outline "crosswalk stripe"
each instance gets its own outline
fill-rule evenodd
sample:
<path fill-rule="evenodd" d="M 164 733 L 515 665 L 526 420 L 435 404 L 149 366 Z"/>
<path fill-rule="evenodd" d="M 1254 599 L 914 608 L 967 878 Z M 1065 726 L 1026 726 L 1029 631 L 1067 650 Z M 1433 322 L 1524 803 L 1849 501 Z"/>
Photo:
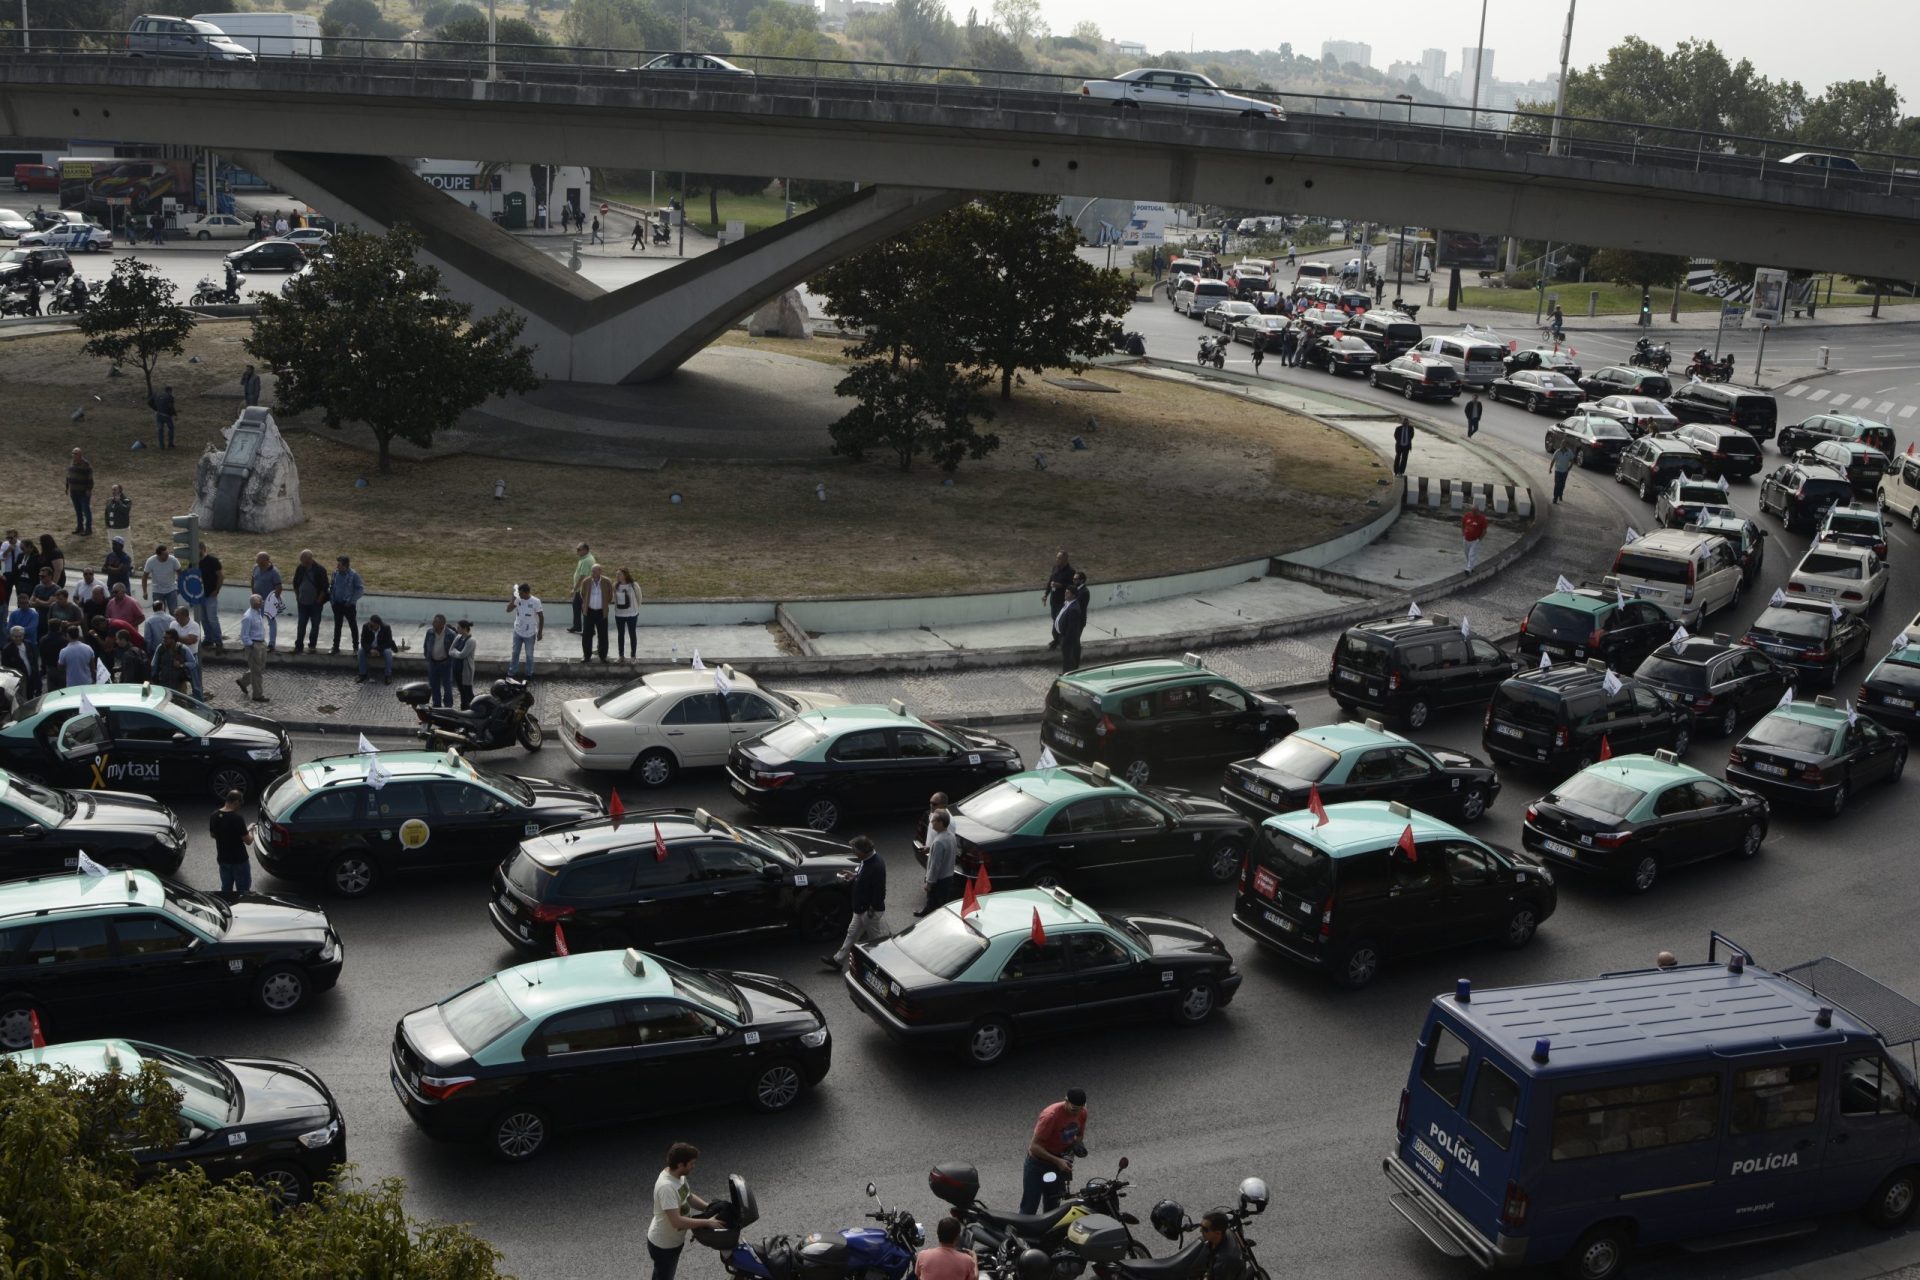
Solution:
<path fill-rule="evenodd" d="M 1874 413 L 1883 418 L 1893 412 L 1893 401 L 1889 400 L 1883 400 L 1878 404 L 1873 407 Z"/>
<path fill-rule="evenodd" d="M 1824 388 L 1813 391 L 1808 397 L 1810 401 L 1821 401 L 1831 394 L 1829 390 Z"/>
<path fill-rule="evenodd" d="M 1916 406 L 1912 405 L 1907 405 L 1901 409 L 1898 416 L 1901 418 L 1908 418 L 1914 415 L 1916 411 Z"/>
<path fill-rule="evenodd" d="M 1804 384 L 1797 384 L 1787 389 L 1786 394 L 1790 397 L 1796 397 L 1805 393 L 1807 389 Z"/>
<path fill-rule="evenodd" d="M 1860 396 L 1854 401 L 1853 408 L 1858 409 L 1868 407 L 1872 402 L 1870 397 L 1866 396 Z"/>

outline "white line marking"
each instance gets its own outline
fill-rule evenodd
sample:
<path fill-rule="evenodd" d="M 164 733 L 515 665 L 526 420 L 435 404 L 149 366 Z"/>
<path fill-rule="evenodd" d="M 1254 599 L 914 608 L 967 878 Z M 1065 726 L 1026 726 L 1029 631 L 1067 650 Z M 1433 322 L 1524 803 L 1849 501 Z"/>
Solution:
<path fill-rule="evenodd" d="M 1823 400 L 1831 393 L 1828 389 L 1822 388 L 1812 391 L 1808 398 L 1810 401 L 1817 402 Z"/>
<path fill-rule="evenodd" d="M 1790 397 L 1794 397 L 1802 395 L 1806 392 L 1807 388 L 1802 384 L 1795 384 L 1787 389 L 1786 394 Z"/>
<path fill-rule="evenodd" d="M 1882 401 L 1876 407 L 1875 413 L 1882 418 L 1888 415 L 1894 407 L 1893 401 Z"/>
<path fill-rule="evenodd" d="M 1898 415 L 1902 419 L 1912 417 L 1916 411 L 1916 406 L 1912 405 L 1906 405 L 1900 411 Z"/>
<path fill-rule="evenodd" d="M 1856 409 L 1864 408 L 1872 404 L 1871 397 L 1867 396 L 1860 396 L 1854 402 L 1853 407 Z"/>

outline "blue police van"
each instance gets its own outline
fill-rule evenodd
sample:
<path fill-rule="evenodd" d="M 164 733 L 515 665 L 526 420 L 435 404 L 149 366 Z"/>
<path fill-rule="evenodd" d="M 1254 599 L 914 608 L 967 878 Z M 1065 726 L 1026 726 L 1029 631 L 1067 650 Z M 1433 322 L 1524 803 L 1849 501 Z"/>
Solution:
<path fill-rule="evenodd" d="M 1810 1231 L 1816 1215 L 1856 1209 L 1884 1228 L 1907 1222 L 1920 1198 L 1920 1099 L 1913 1045 L 1920 1037 L 1920 1005 L 1828 957 L 1773 972 L 1756 965 L 1745 949 L 1711 933 L 1707 962 L 1603 975 L 1596 979 L 1475 992 L 1466 980 L 1432 1002 L 1399 1105 L 1396 1144 L 1384 1162 L 1392 1206 L 1448 1256 L 1469 1258 L 1485 1269 L 1557 1263 L 1578 1280 L 1604 1280 L 1618 1273 L 1635 1247 L 1675 1242 L 1695 1251 L 1777 1239 Z"/>

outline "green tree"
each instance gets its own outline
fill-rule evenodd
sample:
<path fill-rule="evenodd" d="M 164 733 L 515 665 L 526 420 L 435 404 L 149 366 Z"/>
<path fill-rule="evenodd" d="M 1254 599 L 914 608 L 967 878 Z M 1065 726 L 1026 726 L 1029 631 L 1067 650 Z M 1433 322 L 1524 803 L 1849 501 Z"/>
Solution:
<path fill-rule="evenodd" d="M 349 422 L 365 423 L 377 440 L 379 472 L 390 471 L 390 443 L 397 438 L 426 448 L 465 411 L 494 396 L 530 391 L 540 385 L 528 348 L 517 344 L 525 319 L 505 309 L 476 320 L 472 306 L 443 296 L 438 269 L 415 262 L 419 233 L 402 225 L 385 236 L 338 232 L 330 243 L 332 255 L 293 280 L 281 296 L 261 294 L 259 314 L 244 349 L 278 376 L 277 403 L 290 414 L 319 408 L 328 427 L 336 430 Z"/>
<path fill-rule="evenodd" d="M 836 387 L 836 394 L 856 400 L 856 406 L 829 428 L 834 453 L 860 462 L 871 450 L 888 449 L 896 455 L 901 471 L 910 470 L 915 457 L 924 453 L 945 471 L 953 472 L 963 458 L 981 459 L 1000 445 L 997 434 L 978 432 L 974 420 L 992 417 L 981 393 L 987 379 L 979 371 L 959 369 L 938 359 L 895 361 L 877 357 L 857 363 Z"/>
<path fill-rule="evenodd" d="M 321 21 L 323 32 L 330 37 L 383 37 L 390 28 L 384 19 L 380 6 L 373 0 L 329 0 L 322 11 Z"/>
<path fill-rule="evenodd" d="M 209 1186 L 205 1173 L 193 1165 L 143 1179 L 129 1153 L 129 1143 L 165 1150 L 177 1143 L 184 1123 L 175 1086 L 150 1062 L 137 1071 L 88 1075 L 30 1067 L 0 1058 L 0 1249 L 0 1276 L 271 1276 L 278 1280 L 320 1280 L 342 1276 L 379 1276 L 386 1280 L 494 1280 L 499 1254 L 464 1227 L 419 1222 L 406 1213 L 400 1179 L 385 1180 L 371 1187 L 323 1186 L 312 1203 L 290 1212 L 278 1211 L 270 1194 L 246 1181 Z"/>
<path fill-rule="evenodd" d="M 1644 291 L 1663 285 L 1670 285 L 1684 277 L 1690 261 L 1686 256 L 1625 250 L 1601 249 L 1594 253 L 1589 265 L 1589 274 L 1592 278 L 1638 286 Z"/>
<path fill-rule="evenodd" d="M 763 56 L 802 59 L 837 59 L 842 55 L 833 39 L 817 31 L 818 12 L 811 8 L 775 0 L 756 9 L 746 33 L 746 49 L 752 53 Z M 776 72 L 782 68 L 766 68 Z"/>
<path fill-rule="evenodd" d="M 994 22 L 1018 48 L 1029 47 L 1036 38 L 1047 34 L 1048 26 L 1042 13 L 1039 0 L 994 0 L 993 9 Z"/>
<path fill-rule="evenodd" d="M 1880 72 L 1870 81 L 1859 79 L 1831 84 L 1821 96 L 1809 102 L 1794 136 L 1802 142 L 1828 151 L 1879 150 L 1889 147 L 1901 125 L 1901 97 Z"/>
<path fill-rule="evenodd" d="M 1670 54 L 1634 35 L 1609 49 L 1605 62 L 1569 72 L 1565 108 L 1569 116 L 1641 123 L 1723 136 L 1782 137 L 1805 106 L 1804 94 L 1797 82 L 1774 81 L 1758 74 L 1746 59 L 1731 63 L 1712 41 L 1681 41 Z M 1626 141 L 1624 128 L 1611 124 L 1569 122 L 1567 135 Z M 1553 102 L 1522 103 L 1520 109 L 1538 113 L 1540 117 L 1516 122 L 1516 127 L 1541 132 L 1550 130 Z M 1655 130 L 1643 136 L 1649 145 L 1672 141 Z"/>
<path fill-rule="evenodd" d="M 481 60 L 486 57 L 488 26 L 485 15 L 467 4 L 456 7 L 451 18 L 433 33 L 436 43 L 426 47 L 426 56 L 431 59 Z M 523 18 L 498 18 L 494 28 L 499 60 L 503 62 L 546 62 L 559 60 L 562 56 L 554 47 L 553 37 Z"/>
<path fill-rule="evenodd" d="M 1073 38 L 1087 44 L 1096 50 L 1104 44 L 1104 38 L 1100 25 L 1090 20 L 1082 20 L 1073 26 L 1070 33 Z"/>
<path fill-rule="evenodd" d="M 82 349 L 88 355 L 110 360 L 117 367 L 131 361 L 141 367 L 149 402 L 154 395 L 153 372 L 163 358 L 183 355 L 185 342 L 198 318 L 178 304 L 175 285 L 141 260 L 126 257 L 115 263 L 111 276 L 99 287 L 92 304 L 78 319 L 79 330 L 86 339 Z"/>
<path fill-rule="evenodd" d="M 562 22 L 563 37 L 569 45 L 603 49 L 670 49 L 679 47 L 680 22 L 668 18 L 646 0 L 575 0 Z"/>

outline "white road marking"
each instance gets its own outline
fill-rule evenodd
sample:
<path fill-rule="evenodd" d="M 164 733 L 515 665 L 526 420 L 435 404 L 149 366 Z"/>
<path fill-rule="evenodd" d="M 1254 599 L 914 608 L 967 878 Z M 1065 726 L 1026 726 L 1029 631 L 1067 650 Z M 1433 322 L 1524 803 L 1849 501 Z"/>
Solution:
<path fill-rule="evenodd" d="M 1907 405 L 1902 408 L 1898 415 L 1901 418 L 1908 418 L 1914 415 L 1916 411 L 1916 406 L 1912 405 Z"/>
<path fill-rule="evenodd" d="M 1799 396 L 1805 393 L 1807 389 L 1804 384 L 1796 384 L 1786 389 L 1786 394 L 1790 397 L 1794 397 Z"/>
<path fill-rule="evenodd" d="M 1812 391 L 1808 398 L 1810 401 L 1817 402 L 1823 400 L 1831 393 L 1828 389 L 1823 388 Z"/>
<path fill-rule="evenodd" d="M 1889 414 L 1894 407 L 1894 403 L 1890 401 L 1882 401 L 1877 406 L 1875 411 L 1877 415 L 1883 418 Z"/>
<path fill-rule="evenodd" d="M 1871 397 L 1867 396 L 1860 396 L 1854 402 L 1853 407 L 1856 409 L 1864 408 L 1872 404 Z"/>

